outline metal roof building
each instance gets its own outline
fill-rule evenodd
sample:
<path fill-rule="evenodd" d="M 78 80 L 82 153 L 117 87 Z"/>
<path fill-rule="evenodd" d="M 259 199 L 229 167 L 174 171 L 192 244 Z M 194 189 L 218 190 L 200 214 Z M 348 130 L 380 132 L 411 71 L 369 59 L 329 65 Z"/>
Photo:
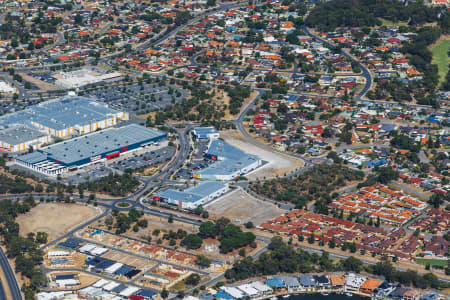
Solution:
<path fill-rule="evenodd" d="M 35 149 L 39 148 L 42 144 L 50 142 L 50 135 L 42 132 L 34 128 L 21 124 L 16 124 L 2 130 L 0 130 L 0 147 L 7 150 L 11 152 L 25 151 L 32 147 Z"/>
<path fill-rule="evenodd" d="M 163 132 L 153 129 L 134 124 L 130 124 L 119 128 L 111 128 L 78 137 L 49 146 L 40 149 L 33 153 L 17 157 L 16 162 L 27 167 L 29 167 L 49 175 L 56 175 L 65 172 L 67 168 L 75 168 L 101 160 L 107 160 L 118 156 L 122 153 L 139 148 L 166 138 L 167 134 Z"/>
<path fill-rule="evenodd" d="M 222 140 L 218 139 L 210 142 L 206 156 L 212 159 L 217 161 L 216 162 L 201 170 L 200 170 L 193 174 L 193 178 L 198 178 L 210 180 L 231 180 L 237 177 L 248 173 L 262 165 L 262 161 L 258 156 L 249 154 L 229 144 Z"/>
<path fill-rule="evenodd" d="M 65 137 L 75 133 L 82 134 L 88 133 L 94 131 L 99 128 L 104 128 L 115 125 L 118 119 L 128 119 L 128 113 L 118 111 L 110 108 L 104 103 L 99 102 L 92 98 L 69 95 L 37 104 L 29 107 L 24 110 L 9 114 L 0 117 L 0 126 L 7 127 L 13 124 L 24 124 L 32 127 L 36 127 L 54 136 L 61 137 Z"/>
<path fill-rule="evenodd" d="M 215 140 L 211 141 L 208 148 L 207 155 L 211 157 L 216 157 L 212 159 L 218 160 L 233 159 L 235 159 L 236 160 L 244 156 L 254 156 L 248 154 L 240 149 L 235 147 L 224 141 L 219 139 L 220 140 Z"/>
<path fill-rule="evenodd" d="M 191 187 L 183 191 L 173 190 L 175 189 L 169 189 L 156 193 L 153 197 L 154 200 L 166 202 L 170 204 L 177 205 L 182 208 L 187 209 L 193 209 L 199 206 L 203 205 L 220 196 L 224 194 L 228 189 L 228 183 L 216 181 L 206 181 L 196 185 L 198 186 Z"/>
<path fill-rule="evenodd" d="M 216 128 L 212 127 L 195 127 L 193 131 L 194 136 L 198 139 L 216 139 L 220 137 L 219 133 Z"/>

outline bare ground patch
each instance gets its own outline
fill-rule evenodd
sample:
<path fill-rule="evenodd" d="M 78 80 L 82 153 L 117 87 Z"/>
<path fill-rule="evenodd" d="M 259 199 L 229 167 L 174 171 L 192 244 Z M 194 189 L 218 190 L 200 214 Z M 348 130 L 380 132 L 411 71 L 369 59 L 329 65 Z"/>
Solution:
<path fill-rule="evenodd" d="M 25 73 L 20 73 L 19 75 L 26 81 L 27 81 L 36 85 L 40 90 L 45 90 L 43 91 L 50 90 L 58 90 L 58 87 L 52 84 L 48 83 L 29 75 Z"/>
<path fill-rule="evenodd" d="M 92 218 L 99 214 L 99 210 L 92 207 L 78 204 L 54 203 L 42 203 L 31 209 L 28 213 L 20 215 L 16 220 L 20 226 L 20 234 L 23 236 L 30 232 L 35 232 L 42 231 L 48 233 L 48 240 L 51 241 L 62 235 L 75 226 Z"/>
<path fill-rule="evenodd" d="M 173 223 L 168 223 L 167 218 L 164 218 L 146 214 L 141 218 L 147 220 L 148 224 L 147 228 L 140 228 L 136 233 L 130 228 L 124 235 L 134 238 L 144 240 L 150 236 L 155 241 L 162 237 L 164 233 L 171 231 L 177 232 L 180 228 L 181 229 L 189 233 L 196 233 L 198 230 L 196 226 L 174 220 Z M 104 229 L 114 231 L 114 228 L 109 228 L 105 224 L 105 220 L 109 217 L 104 217 L 97 221 L 94 225 L 95 228 Z M 168 240 L 163 240 L 161 246 L 168 246 L 169 242 Z M 160 234 L 156 235 L 152 235 L 154 230 L 159 230 Z"/>
<path fill-rule="evenodd" d="M 236 130 L 221 131 L 221 137 L 230 144 L 239 148 L 247 153 L 256 155 L 268 163 L 246 176 L 248 179 L 253 180 L 266 178 L 272 178 L 278 176 L 284 176 L 285 173 L 289 173 L 304 166 L 304 162 L 302 160 L 273 152 L 262 148 L 257 145 L 245 140 L 243 136 Z"/>
<path fill-rule="evenodd" d="M 260 224 L 286 213 L 286 211 L 279 208 L 274 204 L 257 199 L 247 193 L 241 189 L 239 189 L 205 206 L 205 209 L 214 217 L 219 217 L 223 216 L 228 218 L 233 221 L 239 220 L 241 224 L 251 221 L 253 222 L 255 226 L 260 225 Z"/>

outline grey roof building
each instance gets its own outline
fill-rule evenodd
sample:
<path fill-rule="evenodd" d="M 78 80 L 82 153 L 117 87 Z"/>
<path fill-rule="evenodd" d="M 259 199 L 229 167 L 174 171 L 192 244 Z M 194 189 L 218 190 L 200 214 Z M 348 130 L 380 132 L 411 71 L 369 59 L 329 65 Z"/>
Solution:
<path fill-rule="evenodd" d="M 215 139 L 220 137 L 219 133 L 216 128 L 212 127 L 195 127 L 193 131 L 194 136 L 198 139 Z"/>
<path fill-rule="evenodd" d="M 258 157 L 247 153 L 235 147 L 220 139 L 211 140 L 206 156 L 217 161 L 206 168 L 201 170 L 200 170 L 193 174 L 193 178 L 202 178 L 210 180 L 230 180 L 239 176 L 247 173 L 257 168 L 262 164 L 262 160 Z"/>
<path fill-rule="evenodd" d="M 0 144 L 1 148 L 5 149 L 12 152 L 22 151 L 26 151 L 30 147 L 37 148 L 41 145 L 51 140 L 49 134 L 44 133 L 34 128 L 21 124 L 16 124 L 9 127 L 0 130 Z"/>
<path fill-rule="evenodd" d="M 299 276 L 300 284 L 304 287 L 314 287 L 315 285 L 315 281 L 313 276 L 311 275 L 301 275 Z"/>
<path fill-rule="evenodd" d="M 201 205 L 203 205 L 225 193 L 228 189 L 228 183 L 224 182 L 216 181 L 205 181 L 197 185 L 184 190 L 185 191 L 180 191 L 172 189 L 168 189 L 154 194 L 154 200 L 167 202 L 167 203 L 179 206 L 179 207 L 189 209 L 193 209 Z"/>
<path fill-rule="evenodd" d="M 17 157 L 16 162 L 27 167 L 33 168 L 40 167 L 36 170 L 47 174 L 46 170 L 48 170 L 47 165 L 49 165 L 51 170 L 56 169 L 62 172 L 67 168 L 79 167 L 100 160 L 108 160 L 118 156 L 122 153 L 139 148 L 166 138 L 167 134 L 163 132 L 153 129 L 134 124 L 130 124 L 119 128 L 111 128 L 78 137 L 49 146 L 37 150 L 36 152 Z"/>
<path fill-rule="evenodd" d="M 300 287 L 300 284 L 296 277 L 292 276 L 278 276 L 278 278 L 279 278 L 284 282 L 285 286 L 289 289 L 295 289 Z"/>
<path fill-rule="evenodd" d="M 70 95 L 47 101 L 31 106 L 24 110 L 9 114 L 0 117 L 0 126 L 7 127 L 13 124 L 23 124 L 36 127 L 45 131 L 54 136 L 62 137 L 69 136 L 74 133 L 83 134 L 93 131 L 99 128 L 104 128 L 116 124 L 116 119 L 128 119 L 128 113 L 118 111 L 108 107 L 105 103 L 98 102 L 97 99 Z"/>

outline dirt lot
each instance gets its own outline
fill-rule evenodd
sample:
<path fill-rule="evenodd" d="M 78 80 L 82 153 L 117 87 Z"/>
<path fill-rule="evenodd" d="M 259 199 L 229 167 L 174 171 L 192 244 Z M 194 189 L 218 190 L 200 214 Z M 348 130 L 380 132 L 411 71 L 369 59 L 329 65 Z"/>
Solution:
<path fill-rule="evenodd" d="M 60 265 L 50 265 L 50 261 L 52 261 L 47 257 L 44 261 L 44 263 L 48 269 L 57 269 L 72 268 L 83 269 L 84 265 L 85 265 L 86 255 L 78 252 L 73 252 L 69 255 L 65 257 L 70 261 L 66 264 Z M 51 248 L 47 248 L 46 250 L 46 254 L 51 251 L 59 251 L 60 249 L 53 247 Z"/>
<path fill-rule="evenodd" d="M 279 154 L 263 149 L 246 141 L 240 133 L 234 130 L 228 130 L 220 133 L 223 139 L 232 145 L 237 147 L 250 154 L 258 155 L 262 159 L 268 162 L 268 164 L 245 176 L 251 180 L 276 177 L 277 175 L 282 176 L 286 173 L 294 171 L 295 169 L 303 167 L 304 164 L 302 160 Z"/>
<path fill-rule="evenodd" d="M 26 81 L 28 81 L 34 84 L 41 90 L 56 90 L 59 88 L 54 85 L 43 81 L 37 78 L 30 76 L 25 73 L 20 73 L 19 75 Z"/>
<path fill-rule="evenodd" d="M 133 266 L 141 270 L 147 270 L 157 265 L 155 262 L 145 259 L 115 251 L 109 251 L 102 257 L 117 261 L 124 264 L 131 266 Z"/>
<path fill-rule="evenodd" d="M 76 204 L 56 203 L 41 203 L 25 214 L 21 215 L 16 219 L 20 226 L 20 234 L 23 236 L 30 232 L 37 232 L 39 231 L 48 233 L 48 241 L 53 240 L 65 233 L 73 227 L 94 217 L 99 214 L 99 210 L 93 208 L 88 206 Z"/>
<path fill-rule="evenodd" d="M 192 225 L 176 221 L 176 220 L 172 223 L 168 223 L 167 219 L 145 214 L 142 218 L 148 221 L 148 226 L 145 228 L 140 228 L 138 232 L 135 232 L 131 229 L 127 231 L 124 235 L 131 237 L 145 240 L 146 236 L 152 236 L 152 238 L 156 240 L 158 238 L 152 235 L 153 230 L 157 229 L 161 232 L 159 237 L 162 237 L 163 234 L 171 230 L 176 232 L 181 229 L 189 233 L 195 233 L 199 230 L 197 227 Z M 104 224 L 106 217 L 96 222 L 94 227 L 102 228 L 106 228 Z M 167 242 L 169 241 L 164 241 L 163 246 Z"/>
<path fill-rule="evenodd" d="M 209 212 L 211 216 L 216 217 L 224 216 L 235 222 L 236 220 L 240 220 L 241 224 L 251 221 L 253 222 L 255 226 L 259 225 L 264 222 L 272 219 L 286 212 L 286 211 L 279 208 L 275 205 L 271 203 L 259 200 L 248 194 L 241 189 L 239 189 L 228 194 L 214 202 L 205 206 L 205 209 Z"/>

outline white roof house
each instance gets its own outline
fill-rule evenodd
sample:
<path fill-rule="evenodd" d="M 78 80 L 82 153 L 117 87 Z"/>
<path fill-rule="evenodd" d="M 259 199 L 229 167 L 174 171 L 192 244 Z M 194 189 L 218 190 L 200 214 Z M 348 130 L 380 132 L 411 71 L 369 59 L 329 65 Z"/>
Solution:
<path fill-rule="evenodd" d="M 255 281 L 250 284 L 253 288 L 263 293 L 270 292 L 272 292 L 272 288 L 269 286 L 259 281 Z"/>
<path fill-rule="evenodd" d="M 139 288 L 132 286 L 130 286 L 128 287 L 122 291 L 121 290 L 120 295 L 124 297 L 128 297 L 134 294 L 138 291 L 139 291 Z"/>
<path fill-rule="evenodd" d="M 107 273 L 111 274 L 115 272 L 120 269 L 123 265 L 122 263 L 117 263 L 119 262 L 115 263 L 104 270 Z"/>
<path fill-rule="evenodd" d="M 110 283 L 104 286 L 103 287 L 104 290 L 109 291 L 110 291 L 119 286 L 120 284 L 116 282 L 110 282 Z"/>
<path fill-rule="evenodd" d="M 101 279 L 99 280 L 92 285 L 94 287 L 98 288 L 102 287 L 110 282 L 110 281 L 103 279 Z"/>
<path fill-rule="evenodd" d="M 92 250 L 96 248 L 97 247 L 93 244 L 86 244 L 79 248 L 79 251 L 83 253 L 91 252 Z"/>
<path fill-rule="evenodd" d="M 259 291 L 251 286 L 251 284 L 244 284 L 236 287 L 242 291 L 246 294 L 251 297 L 256 296 L 260 293 Z"/>
<path fill-rule="evenodd" d="M 221 289 L 234 298 L 238 299 L 246 297 L 246 294 L 242 291 L 234 287 L 221 287 Z"/>
<path fill-rule="evenodd" d="M 79 294 L 83 296 L 90 297 L 90 298 L 94 298 L 104 293 L 102 289 L 97 287 L 89 286 L 80 290 L 79 289 Z"/>
<path fill-rule="evenodd" d="M 98 296 L 97 299 L 102 300 L 122 300 L 123 298 L 119 296 L 109 293 L 105 293 L 103 294 Z"/>
<path fill-rule="evenodd" d="M 70 253 L 67 251 L 50 251 L 47 253 L 47 257 L 50 258 L 55 257 L 68 256 Z"/>
<path fill-rule="evenodd" d="M 66 292 L 64 291 L 59 291 L 55 292 L 42 292 L 37 294 L 37 300 L 48 300 L 59 299 L 59 298 L 64 296 Z"/>
<path fill-rule="evenodd" d="M 363 276 L 351 273 L 347 276 L 346 283 L 346 287 L 355 289 L 359 289 L 362 284 L 366 281 L 366 278 Z"/>
<path fill-rule="evenodd" d="M 62 287 L 73 286 L 79 285 L 80 283 L 78 279 L 60 279 L 62 280 L 57 280 L 55 281 L 58 287 Z"/>
<path fill-rule="evenodd" d="M 92 256 L 93 255 L 101 255 L 107 252 L 109 250 L 106 248 L 101 247 L 97 247 L 95 248 L 91 251 Z"/>

